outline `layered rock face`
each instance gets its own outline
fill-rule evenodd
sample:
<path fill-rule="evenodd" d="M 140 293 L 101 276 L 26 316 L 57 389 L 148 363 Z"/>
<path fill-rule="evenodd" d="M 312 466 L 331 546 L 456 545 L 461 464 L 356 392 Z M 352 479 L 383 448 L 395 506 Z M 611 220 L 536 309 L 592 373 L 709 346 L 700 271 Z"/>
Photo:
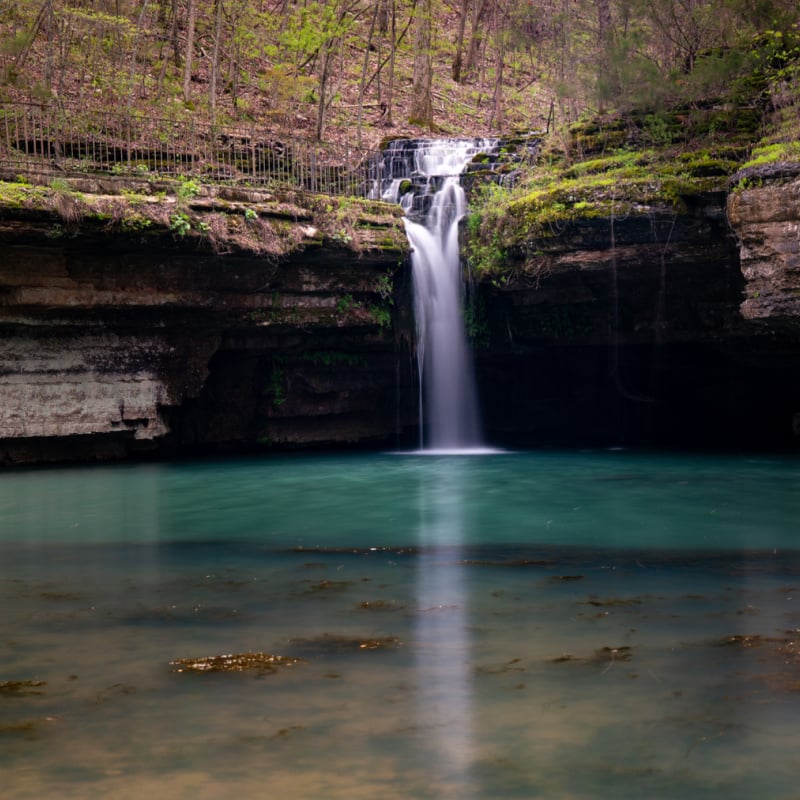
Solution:
<path fill-rule="evenodd" d="M 784 326 L 753 322 L 749 299 L 740 313 L 745 285 L 739 262 L 739 243 L 726 214 L 726 195 L 718 193 L 691 197 L 684 213 L 655 208 L 646 214 L 571 222 L 553 236 L 529 243 L 516 256 L 509 280 L 484 289 L 478 300 L 485 312 L 478 362 L 486 423 L 493 440 L 508 443 L 641 446 L 797 448 L 799 442 L 800 378 L 795 367 L 800 339 Z M 760 270 L 789 278 L 798 240 L 791 238 L 800 217 L 792 186 L 787 186 L 774 208 L 785 207 L 780 224 L 754 214 L 741 248 L 745 275 L 752 273 L 756 241 L 760 241 Z M 779 322 L 792 318 L 789 297 L 783 297 Z"/>
<path fill-rule="evenodd" d="M 397 402 L 399 377 L 397 353 L 403 349 L 393 335 L 391 295 L 402 252 L 388 247 L 359 253 L 350 248 L 314 243 L 282 258 L 242 253 L 214 254 L 194 241 L 179 241 L 170 236 L 103 235 L 84 228 L 77 234 L 49 238 L 36 232 L 36 225 L 6 224 L 0 273 L 0 463 L 25 463 L 67 459 L 108 458 L 275 446 L 315 446 L 392 440 L 407 420 Z"/>
<path fill-rule="evenodd" d="M 276 222 L 302 245 L 280 256 L 235 250 L 217 255 L 196 238 L 107 231 L 100 226 L 62 227 L 54 216 L 0 219 L 0 464 L 352 444 L 404 445 L 416 441 L 417 397 L 410 277 L 403 249 L 377 225 L 370 235 L 388 240 L 384 246 L 356 248 L 314 230 L 308 218 Z M 783 175 L 748 188 L 694 197 L 680 213 L 662 207 L 624 217 L 577 220 L 513 253 L 507 277 L 477 284 L 469 318 L 488 440 L 505 445 L 656 446 L 797 449 L 800 445 L 800 299 L 800 187 L 797 176 Z"/>
<path fill-rule="evenodd" d="M 740 251 L 742 272 L 746 280 L 746 298 L 741 307 L 743 316 L 750 320 L 761 320 L 774 325 L 786 325 L 796 328 L 800 326 L 800 165 L 769 170 L 761 170 L 745 184 L 741 183 L 730 196 L 728 202 L 728 216 L 741 244 Z"/>

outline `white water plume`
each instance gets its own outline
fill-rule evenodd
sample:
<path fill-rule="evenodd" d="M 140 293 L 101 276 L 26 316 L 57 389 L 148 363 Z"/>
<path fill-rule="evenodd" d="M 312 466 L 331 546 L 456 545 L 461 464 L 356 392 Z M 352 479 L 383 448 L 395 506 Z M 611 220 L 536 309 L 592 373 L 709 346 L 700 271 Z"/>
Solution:
<path fill-rule="evenodd" d="M 395 142 L 387 153 L 388 173 L 383 198 L 400 202 L 406 211 L 405 227 L 412 250 L 418 357 L 421 392 L 421 445 L 424 450 L 458 452 L 481 449 L 482 439 L 472 361 L 463 318 L 464 293 L 459 246 L 459 223 L 466 211 L 466 195 L 459 178 L 476 154 L 490 152 L 498 146 L 494 140 L 428 140 L 416 142 Z"/>

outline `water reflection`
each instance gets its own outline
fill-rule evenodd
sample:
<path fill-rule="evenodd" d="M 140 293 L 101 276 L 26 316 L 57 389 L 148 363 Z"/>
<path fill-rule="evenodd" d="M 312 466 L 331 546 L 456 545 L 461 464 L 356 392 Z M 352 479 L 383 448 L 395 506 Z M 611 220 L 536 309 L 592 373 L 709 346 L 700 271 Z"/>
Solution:
<path fill-rule="evenodd" d="M 417 609 L 415 637 L 418 649 L 417 670 L 419 725 L 429 743 L 428 757 L 431 768 L 439 782 L 457 788 L 459 798 L 471 798 L 469 771 L 473 749 L 473 726 L 468 594 L 465 580 L 462 550 L 468 538 L 464 513 L 467 488 L 463 460 L 437 457 L 421 464 L 417 498 L 419 514 L 418 543 L 421 552 L 418 560 L 416 594 Z"/>

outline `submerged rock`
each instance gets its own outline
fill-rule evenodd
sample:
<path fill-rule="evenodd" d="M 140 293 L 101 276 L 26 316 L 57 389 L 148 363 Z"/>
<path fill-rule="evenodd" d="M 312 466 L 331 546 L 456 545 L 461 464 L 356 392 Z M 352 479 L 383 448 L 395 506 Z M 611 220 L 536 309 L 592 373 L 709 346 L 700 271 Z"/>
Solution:
<path fill-rule="evenodd" d="M 374 637 L 359 637 L 331 634 L 326 633 L 316 637 L 292 639 L 290 643 L 296 648 L 300 648 L 304 653 L 316 655 L 325 655 L 351 651 L 390 649 L 396 648 L 402 645 L 401 640 L 394 636 Z"/>
<path fill-rule="evenodd" d="M 20 680 L 18 681 L 8 681 L 0 682 L 0 696 L 12 696 L 39 695 L 44 693 L 41 689 L 46 686 L 46 681 L 26 680 Z"/>
<path fill-rule="evenodd" d="M 173 660 L 170 664 L 175 672 L 239 672 L 247 670 L 252 670 L 262 673 L 272 673 L 283 667 L 304 663 L 304 659 L 270 654 L 261 652 L 253 652 L 251 653 L 228 654 L 196 658 L 188 658 Z"/>

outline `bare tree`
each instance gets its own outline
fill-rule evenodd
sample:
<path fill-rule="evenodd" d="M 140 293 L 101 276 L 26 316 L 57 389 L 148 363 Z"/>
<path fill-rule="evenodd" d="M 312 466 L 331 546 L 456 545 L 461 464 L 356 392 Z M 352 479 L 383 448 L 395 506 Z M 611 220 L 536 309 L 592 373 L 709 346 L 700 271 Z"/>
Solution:
<path fill-rule="evenodd" d="M 186 42 L 184 64 L 183 89 L 183 94 L 184 102 L 189 102 L 190 98 L 191 79 L 192 73 L 194 44 L 197 15 L 197 0 L 187 0 L 187 25 Z"/>
<path fill-rule="evenodd" d="M 414 48 L 415 53 L 412 83 L 412 101 L 409 119 L 410 123 L 433 129 L 432 80 L 432 57 L 431 53 L 432 31 L 432 0 L 422 0 L 417 7 Z"/>

